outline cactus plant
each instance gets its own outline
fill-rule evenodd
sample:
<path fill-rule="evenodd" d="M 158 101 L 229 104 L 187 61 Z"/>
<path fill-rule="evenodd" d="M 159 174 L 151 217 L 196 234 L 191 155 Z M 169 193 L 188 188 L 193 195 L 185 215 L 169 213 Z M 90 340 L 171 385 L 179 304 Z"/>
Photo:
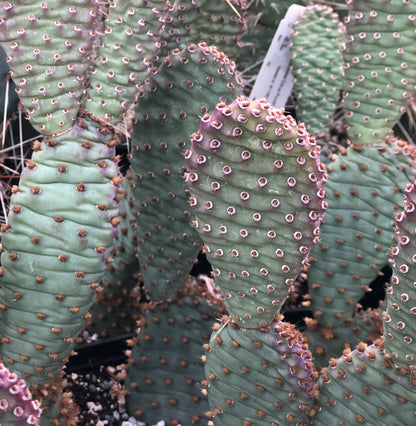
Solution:
<path fill-rule="evenodd" d="M 413 66 L 411 61 L 415 54 L 415 17 L 411 2 L 404 0 L 372 1 L 348 0 L 348 7 L 349 12 L 346 25 L 346 40 L 343 49 L 344 66 L 343 77 L 344 103 L 349 129 L 349 137 L 353 143 L 366 143 L 382 141 L 390 132 L 396 122 L 404 112 L 412 94 L 415 81 L 412 70 Z"/>
<path fill-rule="evenodd" d="M 115 48 L 110 69 L 102 54 L 92 69 L 97 51 L 106 49 L 98 45 L 97 35 L 107 25 L 100 20 L 100 3 L 93 1 L 80 1 L 66 9 L 64 16 L 61 1 L 44 3 L 16 1 L 12 3 L 3 3 L 0 22 L 9 64 L 31 121 L 44 138 L 42 143 L 35 143 L 35 151 L 13 193 L 8 222 L 3 228 L 3 247 L 1 273 L 1 357 L 6 364 L 10 365 L 33 386 L 46 385 L 59 377 L 63 365 L 67 361 L 93 301 L 98 283 L 104 272 L 118 222 L 117 193 L 121 181 L 115 159 L 116 132 L 114 126 L 122 120 L 128 120 L 126 113 L 130 105 L 134 103 L 138 85 L 129 71 L 123 68 L 128 58 L 135 58 L 136 44 L 127 43 L 121 51 Z M 121 97 L 116 97 L 111 109 L 86 111 L 83 103 L 105 106 L 94 82 L 94 76 L 102 70 L 107 73 L 108 80 L 102 82 L 102 93 L 121 93 Z M 125 12 L 129 17 L 134 10 L 125 2 L 112 3 L 106 12 L 112 25 L 129 33 L 129 22 L 118 22 L 118 12 Z M 107 48 L 106 40 L 112 41 L 112 28 L 108 25 L 100 39 Z M 31 39 L 41 33 L 42 44 L 33 50 Z M 114 82 L 112 73 L 117 77 L 120 66 L 120 73 L 128 77 Z M 56 194 L 60 194 L 61 200 L 56 204 Z M 136 20 L 135 24 L 140 30 L 140 21 Z M 88 89 L 89 79 L 94 86 Z M 129 130 L 129 121 L 124 130 Z"/>
<path fill-rule="evenodd" d="M 215 326 L 206 355 L 206 390 L 211 408 L 208 416 L 213 419 L 215 425 L 244 424 L 306 424 L 311 421 L 315 424 L 339 423 L 346 420 L 347 424 L 363 423 L 368 424 L 376 417 L 379 424 L 409 424 L 414 416 L 414 382 L 412 375 L 415 354 L 411 347 L 414 335 L 411 324 L 412 304 L 407 288 L 413 281 L 409 272 L 413 266 L 411 238 L 413 234 L 414 184 L 407 184 L 405 211 L 398 215 L 400 225 L 398 237 L 400 248 L 393 250 L 394 255 L 400 257 L 394 264 L 395 274 L 388 294 L 387 311 L 383 320 L 385 332 L 384 342 L 376 341 L 373 345 L 359 344 L 355 350 L 347 348 L 341 358 L 330 360 L 329 367 L 323 369 L 318 383 L 313 371 L 310 352 L 298 335 L 281 324 L 279 316 L 269 325 L 258 321 L 258 326 L 247 326 L 241 319 L 248 310 L 245 299 L 233 306 L 228 300 L 229 286 L 220 273 L 221 256 L 210 258 L 227 307 L 236 321 Z M 209 188 L 211 181 L 206 178 L 212 170 L 220 170 L 220 175 L 228 164 L 227 148 L 235 158 L 239 158 L 241 150 L 247 147 L 245 138 L 253 144 L 257 139 L 255 126 L 250 126 L 250 111 L 255 111 L 258 118 L 262 111 L 267 111 L 269 119 L 263 121 L 269 125 L 280 114 L 266 103 L 239 98 L 232 105 L 218 104 L 212 116 L 202 117 L 200 130 L 192 137 L 192 152 L 186 155 L 191 166 L 187 180 L 192 195 L 191 203 L 196 211 L 199 232 L 209 244 L 224 252 L 224 237 L 217 229 L 220 225 L 232 230 L 232 219 L 213 227 L 218 216 L 218 199 L 214 198 L 209 209 L 205 208 L 209 191 L 202 191 L 200 181 Z M 231 181 L 227 187 L 227 200 L 232 201 L 235 193 L 237 201 L 233 206 L 237 212 L 251 212 L 243 199 L 237 200 L 240 189 L 234 190 Z M 281 389 L 275 384 L 283 374 L 287 380 L 293 373 L 296 377 L 294 390 Z M 274 187 L 274 192 L 282 193 L 287 181 L 283 179 Z M 287 406 L 281 411 L 288 394 L 296 407 L 294 411 Z M 380 404 L 392 391 L 396 397 L 396 401 Z M 403 275 L 403 288 L 396 287 L 400 282 L 396 270 Z M 287 234 L 291 226 L 285 225 L 278 237 Z M 398 402 L 407 406 L 407 410 L 396 409 Z M 208 233 L 199 223 L 212 225 Z M 272 344 L 275 340 L 284 346 L 280 349 Z M 285 354 L 280 361 L 275 361 L 281 351 Z M 232 118 L 242 116 L 241 120 L 246 127 Z M 215 149 L 208 149 L 213 140 L 216 144 Z M 234 223 L 240 227 L 241 215 Z M 280 284 L 286 292 L 284 281 L 280 279 Z M 377 146 L 380 152 L 386 151 L 384 147 Z M 242 292 L 245 288 L 240 284 L 237 288 Z M 281 328 L 287 333 L 279 336 Z M 372 398 L 363 399 L 370 392 Z M 226 185 L 221 181 L 220 191 Z M 232 164 L 233 172 L 239 168 Z M 387 389 L 384 383 L 392 384 Z M 196 158 L 205 160 L 197 163 Z M 302 138 L 309 137 L 302 132 Z M 229 260 L 230 272 L 233 266 Z M 299 358 L 304 362 L 301 368 Z M 272 265 L 272 261 L 262 267 Z M 363 147 L 357 147 L 358 153 Z"/>
<path fill-rule="evenodd" d="M 351 141 L 362 145 L 339 150 L 338 159 L 328 165 L 328 177 L 319 159 L 319 147 L 304 125 L 261 100 L 233 99 L 241 93 L 236 67 L 219 49 L 200 42 L 199 38 L 218 41 L 222 49 L 235 55 L 244 23 L 227 2 L 142 2 L 116 1 L 105 5 L 93 0 L 77 0 L 63 10 L 60 0 L 43 3 L 19 0 L 1 3 L 1 38 L 22 99 L 33 124 L 42 135 L 13 195 L 8 221 L 2 226 L 0 356 L 7 365 L 27 380 L 36 398 L 43 399 L 43 424 L 75 424 L 76 413 L 68 410 L 68 395 L 62 396 L 62 369 L 93 302 L 98 284 L 127 293 L 138 277 L 144 279 L 149 304 L 133 305 L 143 316 L 139 335 L 131 350 L 126 380 L 130 391 L 129 409 L 147 421 L 156 422 L 158 413 L 172 424 L 203 422 L 205 410 L 211 424 L 375 424 L 411 424 L 414 418 L 413 273 L 414 147 L 386 136 L 409 100 L 402 91 L 414 86 L 410 60 L 391 63 L 391 73 L 407 80 L 379 93 L 367 72 L 386 73 L 383 56 L 394 57 L 413 52 L 414 19 L 407 2 L 392 0 L 380 2 L 349 1 L 342 87 Z M 307 336 L 309 343 L 277 314 L 300 270 L 308 273 L 315 316 Z M 364 288 L 388 260 L 386 253 L 397 238 L 399 245 L 392 250 L 395 262 L 392 283 L 387 290 L 386 313 L 381 317 L 378 310 L 364 314 L 353 309 Z M 185 277 L 199 248 L 194 243 L 202 239 L 226 307 L 214 305 L 204 285 L 186 287 Z M 116 167 L 115 145 L 131 133 L 134 149 L 131 156 L 134 197 L 123 198 L 118 186 L 130 189 Z M 335 329 L 350 345 L 339 359 L 331 359 L 318 378 L 317 360 L 324 366 L 326 357 L 316 360 L 311 353 L 316 344 L 333 345 L 324 339 Z M 168 354 L 192 366 L 193 395 L 179 386 L 184 377 L 160 359 L 167 359 L 165 346 L 157 343 L 157 336 L 172 337 Z M 351 277 L 340 288 L 331 284 L 332 261 L 327 246 L 340 262 L 356 265 Z M 353 347 L 355 340 L 369 331 L 368 318 L 384 323 L 384 338 Z M 201 345 L 208 337 L 209 322 L 196 320 L 201 310 L 213 320 L 213 309 L 225 314 L 216 325 L 201 362 Z M 393 238 L 390 229 L 407 181 L 405 210 L 395 218 L 400 234 Z M 124 218 L 137 224 L 137 248 L 133 228 L 117 216 L 120 202 L 127 212 Z M 192 221 L 182 174 L 186 177 L 196 218 Z M 180 252 L 177 262 L 165 262 L 160 252 Z M 383 106 L 392 100 L 398 109 L 379 112 L 373 100 Z M 345 220 L 344 210 L 353 206 L 361 218 Z M 207 26 L 202 19 L 221 9 L 220 30 L 212 15 Z M 380 42 L 369 42 L 367 32 L 381 33 Z M 170 248 L 169 236 L 180 239 L 180 245 Z M 41 36 L 40 46 L 32 47 L 38 30 Z M 152 378 L 144 371 L 152 358 Z M 127 277 L 120 275 L 124 264 L 129 263 Z M 162 230 L 154 247 L 147 243 Z M 135 107 L 138 124 L 130 127 Z M 196 336 L 192 349 L 183 343 Z M 324 185 L 327 181 L 328 198 L 324 201 Z M 309 38 L 297 33 L 297 42 Z M 165 384 L 171 385 L 172 393 L 166 394 Z M 156 383 L 154 395 L 146 391 Z M 63 65 L 52 68 L 51 59 Z M 377 96 L 366 97 L 371 88 Z M 191 29 L 177 22 L 190 22 Z"/>
<path fill-rule="evenodd" d="M 412 347 L 414 336 L 412 301 L 414 296 L 410 290 L 414 291 L 413 280 L 415 270 L 414 265 L 414 249 L 411 238 L 414 234 L 415 217 L 415 183 L 409 183 L 405 190 L 406 196 L 403 210 L 396 215 L 398 244 L 393 250 L 394 267 L 394 277 L 388 291 L 386 312 L 384 316 L 384 341 L 379 340 L 370 346 L 360 343 L 354 351 L 346 350 L 340 359 L 332 360 L 322 375 L 320 399 L 321 408 L 313 422 L 317 424 L 327 424 L 329 418 L 332 423 L 343 421 L 370 425 L 377 418 L 377 424 L 387 425 L 392 424 L 410 424 L 414 421 L 416 400 L 414 394 L 416 384 L 413 376 L 415 351 Z M 360 403 L 360 398 L 366 404 Z"/>

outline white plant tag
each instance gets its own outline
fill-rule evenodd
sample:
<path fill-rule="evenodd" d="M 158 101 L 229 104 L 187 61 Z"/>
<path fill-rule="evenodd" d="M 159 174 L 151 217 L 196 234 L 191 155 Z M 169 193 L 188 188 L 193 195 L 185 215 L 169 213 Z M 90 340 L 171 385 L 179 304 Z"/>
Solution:
<path fill-rule="evenodd" d="M 266 98 L 271 105 L 277 108 L 285 106 L 288 98 L 291 93 L 293 85 L 293 77 L 290 68 L 291 61 L 289 45 L 291 38 L 291 33 L 293 24 L 305 7 L 296 4 L 289 7 L 284 18 L 280 23 L 271 43 L 260 70 L 250 94 L 250 99 Z"/>

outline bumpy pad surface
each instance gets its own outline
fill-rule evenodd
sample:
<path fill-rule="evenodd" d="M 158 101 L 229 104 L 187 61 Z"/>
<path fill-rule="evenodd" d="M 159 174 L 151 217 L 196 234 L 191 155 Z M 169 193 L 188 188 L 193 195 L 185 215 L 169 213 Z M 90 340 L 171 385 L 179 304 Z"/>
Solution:
<path fill-rule="evenodd" d="M 147 313 L 144 325 L 139 335 L 138 341 L 131 351 L 130 358 L 132 362 L 127 371 L 126 385 L 129 392 L 127 399 L 129 412 L 141 420 L 153 424 L 161 420 L 169 421 L 173 424 L 180 424 L 187 425 L 196 424 L 200 425 L 204 424 L 204 414 L 209 408 L 206 397 L 201 393 L 201 382 L 204 378 L 204 368 L 201 358 L 203 352 L 202 345 L 208 342 L 215 313 L 215 309 L 207 305 L 203 298 L 189 294 L 169 303 L 163 302 Z"/>
<path fill-rule="evenodd" d="M 274 425 L 306 424 L 308 416 L 316 394 L 315 383 L 317 375 L 311 361 L 311 355 L 302 341 L 301 335 L 288 323 L 280 322 L 272 325 L 271 330 L 266 331 L 239 329 L 234 322 L 229 325 L 215 327 L 208 347 L 205 370 L 207 379 L 205 384 L 211 409 L 209 415 L 217 426 L 255 425 L 259 426 Z"/>
<path fill-rule="evenodd" d="M 343 82 L 345 110 L 349 127 L 348 134 L 353 143 L 381 142 L 391 130 L 403 112 L 412 94 L 416 80 L 414 71 L 416 54 L 416 18 L 414 4 L 406 0 L 348 0 L 348 18 L 346 22 L 346 40 L 343 52 L 344 61 Z"/>
<path fill-rule="evenodd" d="M 115 247 L 110 254 L 113 261 L 109 264 L 101 281 L 101 288 L 91 309 L 91 317 L 88 321 L 88 330 L 90 334 L 98 333 L 100 337 L 107 337 L 116 336 L 134 331 L 136 327 L 136 322 L 139 312 L 138 308 L 134 304 L 134 290 L 138 283 L 138 276 L 140 269 L 137 254 L 137 243 L 136 234 L 137 226 L 134 211 L 134 202 L 132 192 L 130 171 L 121 184 L 118 196 L 122 198 L 119 203 L 119 218 L 120 222 L 117 227 L 117 234 L 115 240 Z"/>
<path fill-rule="evenodd" d="M 323 187 L 326 179 L 323 166 L 319 161 L 319 148 L 302 125 L 297 126 L 293 118 L 285 116 L 282 109 L 274 109 L 265 100 L 251 101 L 245 98 L 239 98 L 229 106 L 224 103 L 218 104 L 212 114 L 206 114 L 202 117 L 199 131 L 192 136 L 192 146 L 186 157 L 189 167 L 186 181 L 191 193 L 191 205 L 197 219 L 196 226 L 206 246 L 205 250 L 225 298 L 225 304 L 231 315 L 240 325 L 250 328 L 258 328 L 271 322 L 285 300 L 289 288 L 305 263 L 310 249 L 318 240 L 319 226 L 325 206 Z"/>
<path fill-rule="evenodd" d="M 45 139 L 42 144 L 36 144 L 34 154 L 22 173 L 19 188 L 15 187 L 8 218 L 8 225 L 3 226 L 2 242 L 4 251 L 1 256 L 0 320 L 0 332 L 2 339 L 0 354 L 2 361 L 28 378 L 29 383 L 49 381 L 57 374 L 68 357 L 74 345 L 74 341 L 81 329 L 95 294 L 94 290 L 106 267 L 105 261 L 109 254 L 107 249 L 113 245 L 113 219 L 118 213 L 116 204 L 113 200 L 117 193 L 117 166 L 112 160 L 114 153 L 111 133 L 101 131 L 94 122 L 80 120 L 69 132 L 55 139 Z"/>
<path fill-rule="evenodd" d="M 62 0 L 54 0 L 46 2 L 29 2 L 25 0 L 17 0 L 10 2 L 0 2 L 0 41 L 8 56 L 8 62 L 12 72 L 12 76 L 17 86 L 17 92 L 29 114 L 33 126 L 42 134 L 52 134 L 65 130 L 75 122 L 87 81 L 86 74 L 92 62 L 92 48 L 97 35 L 95 29 L 100 18 L 98 12 L 99 2 L 95 0 L 76 0 L 69 3 Z"/>
<path fill-rule="evenodd" d="M 313 133 L 324 134 L 328 132 L 331 118 L 339 101 L 341 86 L 339 82 L 342 63 L 342 58 L 340 50 L 343 38 L 344 27 L 340 22 L 337 14 L 329 7 L 321 5 L 314 5 L 306 8 L 293 26 L 291 51 L 292 63 L 292 72 L 294 76 L 294 89 L 297 93 L 297 118 L 304 123 L 309 132 Z"/>
<path fill-rule="evenodd" d="M 393 368 L 390 362 L 386 359 L 382 349 L 382 345 L 380 341 L 370 346 L 360 343 L 355 351 L 345 351 L 344 355 L 337 360 L 333 359 L 324 372 L 320 381 L 320 389 L 319 398 L 320 408 L 313 419 L 313 424 L 318 426 L 337 425 L 343 425 L 347 426 L 360 425 L 372 426 L 376 424 L 381 426 L 404 425 L 410 425 L 414 423 L 416 406 L 416 381 L 413 375 Z"/>

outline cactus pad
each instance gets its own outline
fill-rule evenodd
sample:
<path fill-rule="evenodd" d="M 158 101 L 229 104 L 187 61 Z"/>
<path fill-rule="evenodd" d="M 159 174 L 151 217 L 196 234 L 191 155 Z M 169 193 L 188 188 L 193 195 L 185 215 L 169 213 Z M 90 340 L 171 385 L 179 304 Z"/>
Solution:
<path fill-rule="evenodd" d="M 402 203 L 402 192 L 407 182 L 412 179 L 415 172 L 415 151 L 413 146 L 403 141 L 395 140 L 375 146 L 358 146 L 348 148 L 345 155 L 340 155 L 328 168 L 328 181 L 326 186 L 328 206 L 324 222 L 321 227 L 320 242 L 311 252 L 311 265 L 308 278 L 315 317 L 323 326 L 337 327 L 349 322 L 364 291 L 369 290 L 370 283 L 376 278 L 378 271 L 388 263 L 388 252 L 393 244 L 394 230 L 392 226 L 394 215 Z"/>
<path fill-rule="evenodd" d="M 377 341 L 370 347 L 361 342 L 354 351 L 346 350 L 341 358 L 331 360 L 329 365 L 324 371 L 320 380 L 320 408 L 314 417 L 313 424 L 318 426 L 329 425 L 363 425 L 370 426 L 376 424 L 381 426 L 402 425 L 410 425 L 414 423 L 416 406 L 416 379 L 407 372 L 399 369 L 395 369 L 383 353 L 382 342 Z"/>
<path fill-rule="evenodd" d="M 70 354 L 94 298 L 95 290 L 104 271 L 118 220 L 112 220 L 118 215 L 117 204 L 115 200 L 120 180 L 116 164 L 112 160 L 115 153 L 113 134 L 87 119 L 81 119 L 68 132 L 54 139 L 46 139 L 35 144 L 35 152 L 22 173 L 19 187 L 14 187 L 7 224 L 2 226 L 2 240 L 0 304 L 0 332 L 2 339 L 0 355 L 5 365 L 13 365 L 13 370 L 20 373 L 29 384 L 50 381 L 57 375 Z"/>
<path fill-rule="evenodd" d="M 138 419 L 153 424 L 162 419 L 173 424 L 203 424 L 203 413 L 208 410 L 208 403 L 201 391 L 201 382 L 204 377 L 204 368 L 201 358 L 203 352 L 202 345 L 208 342 L 212 323 L 215 316 L 216 309 L 206 304 L 205 300 L 200 297 L 198 288 L 195 293 L 188 288 L 182 296 L 170 302 L 161 302 L 149 310 L 141 323 L 142 327 L 137 340 L 130 353 L 130 364 L 127 372 L 126 385 L 129 392 L 127 399 L 128 408 L 130 413 L 135 415 Z"/>
<path fill-rule="evenodd" d="M 211 409 L 207 416 L 212 417 L 216 426 L 233 425 L 276 425 L 307 424 L 308 414 L 313 414 L 312 405 L 316 396 L 316 374 L 311 359 L 311 355 L 303 341 L 300 333 L 295 330 L 293 325 L 282 322 L 273 323 L 267 330 L 252 330 L 240 329 L 232 320 L 227 324 L 216 324 L 207 349 L 205 370 L 207 379 L 204 383 Z"/>
<path fill-rule="evenodd" d="M 327 134 L 331 118 L 335 111 L 336 105 L 339 100 L 341 87 L 339 81 L 342 64 L 342 57 L 340 51 L 343 38 L 344 27 L 339 20 L 338 16 L 331 7 L 320 5 L 310 5 L 304 10 L 293 26 L 291 50 L 292 64 L 292 72 L 294 76 L 294 89 L 297 94 L 297 118 L 305 124 L 308 131 L 315 134 Z"/>
<path fill-rule="evenodd" d="M 346 41 L 343 53 L 344 61 L 343 82 L 345 109 L 349 128 L 348 132 L 352 143 L 366 143 L 382 141 L 389 133 L 405 109 L 413 92 L 416 79 L 414 74 L 416 51 L 416 17 L 413 3 L 406 0 L 348 0 L 348 14 L 346 25 Z"/>
<path fill-rule="evenodd" d="M 182 49 L 191 43 L 197 43 L 201 41 L 206 43 L 215 45 L 217 49 L 223 52 L 229 57 L 234 60 L 238 53 L 240 46 L 240 39 L 246 29 L 246 25 L 243 17 L 246 4 L 241 0 L 178 0 L 174 2 L 172 10 L 164 18 L 165 22 L 162 37 L 166 44 L 165 49 L 169 51 L 176 48 Z"/>
<path fill-rule="evenodd" d="M 138 122 L 133 131 L 132 138 L 132 158 L 135 204 L 138 225 L 137 232 L 140 265 L 144 283 L 152 300 L 161 300 L 175 296 L 177 288 L 183 287 L 187 275 L 190 271 L 201 247 L 199 236 L 193 228 L 184 179 L 185 163 L 182 155 L 189 146 L 189 136 L 198 126 L 200 114 L 212 108 L 222 99 L 233 99 L 241 93 L 241 80 L 236 74 L 235 64 L 214 47 L 208 47 L 205 43 L 191 44 L 182 50 L 175 49 L 158 69 L 154 68 L 144 88 L 144 93 L 140 100 L 136 114 Z"/>
<path fill-rule="evenodd" d="M 125 0 L 117 0 L 109 3 L 104 26 L 104 31 L 99 50 L 99 57 L 90 76 L 90 89 L 87 95 L 86 108 L 96 116 L 115 125 L 121 121 L 134 101 L 139 87 L 143 82 L 147 74 L 147 69 L 156 54 L 157 46 L 160 11 L 150 2 L 133 2 Z"/>
<path fill-rule="evenodd" d="M 119 203 L 119 216 L 120 222 L 118 226 L 115 242 L 115 247 L 110 254 L 113 260 L 109 265 L 101 281 L 101 286 L 97 291 L 97 298 L 91 309 L 91 317 L 87 323 L 89 335 L 96 333 L 102 338 L 106 338 L 132 332 L 135 330 L 138 310 L 134 303 L 138 283 L 139 263 L 137 258 L 136 221 L 132 191 L 131 173 L 128 171 L 125 178 L 121 184 L 118 197 L 122 198 Z"/>
<path fill-rule="evenodd" d="M 91 56 L 96 33 L 95 28 L 99 19 L 98 14 L 99 2 L 95 0 L 76 0 L 69 4 L 60 0 L 54 0 L 46 2 L 30 2 L 22 0 L 17 0 L 10 2 L 0 2 L 0 41 L 8 56 L 7 60 L 12 72 L 12 77 L 17 86 L 16 90 L 28 113 L 33 126 L 42 134 L 50 134 L 62 132 L 74 124 L 81 105 L 82 95 L 87 83 L 86 75 L 92 62 Z"/>
<path fill-rule="evenodd" d="M 240 325 L 249 328 L 256 328 L 271 322 L 284 302 L 291 285 L 307 260 L 310 248 L 317 242 L 321 218 L 325 208 L 324 187 L 326 177 L 323 165 L 319 163 L 319 148 L 302 125 L 297 126 L 293 118 L 285 116 L 282 109 L 274 109 L 265 100 L 253 101 L 240 97 L 229 106 L 224 103 L 218 104 L 212 114 L 203 114 L 199 131 L 192 136 L 192 148 L 186 155 L 189 168 L 186 181 L 191 192 L 191 204 L 197 220 L 195 225 L 206 246 L 205 250 L 225 299 L 225 304 L 231 315 Z"/>

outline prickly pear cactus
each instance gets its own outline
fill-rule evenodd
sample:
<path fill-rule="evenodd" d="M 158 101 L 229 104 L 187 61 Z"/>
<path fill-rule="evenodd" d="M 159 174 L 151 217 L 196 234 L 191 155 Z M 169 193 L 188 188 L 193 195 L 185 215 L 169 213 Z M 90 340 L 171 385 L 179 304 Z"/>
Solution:
<path fill-rule="evenodd" d="M 7 55 L 7 60 L 12 72 L 12 77 L 17 86 L 17 92 L 29 115 L 32 124 L 41 134 L 52 134 L 61 132 L 73 125 L 81 105 L 83 93 L 87 83 L 85 76 L 92 64 L 93 46 L 96 39 L 96 27 L 99 20 L 99 0 L 77 0 L 69 4 L 60 0 L 54 0 L 46 2 L 30 2 L 23 0 L 18 0 L 11 2 L 0 2 L 0 40 Z"/>
<path fill-rule="evenodd" d="M 0 416 L 2 426 L 22 426 L 26 425 L 38 426 L 40 423 L 40 412 L 41 414 L 40 403 L 36 400 L 32 399 L 32 396 L 24 380 L 19 378 L 15 373 L 12 373 L 0 362 Z"/>
<path fill-rule="evenodd" d="M 414 4 L 406 0 L 349 0 L 347 4 L 349 13 L 346 23 L 346 40 L 343 52 L 344 62 L 343 78 L 344 104 L 349 128 L 348 132 L 352 143 L 369 143 L 380 142 L 390 133 L 392 128 L 404 111 L 411 97 L 416 80 L 414 73 L 416 52 L 416 24 Z"/>
<path fill-rule="evenodd" d="M 340 50 L 343 39 L 344 27 L 331 7 L 322 5 L 312 5 L 307 7 L 293 25 L 291 48 L 292 70 L 294 77 L 294 89 L 297 95 L 297 106 L 296 110 L 297 118 L 305 124 L 308 131 L 315 134 L 327 134 L 331 118 L 335 111 L 336 105 L 339 101 L 341 88 L 339 81 L 342 64 L 342 58 Z"/>
<path fill-rule="evenodd" d="M 337 338 L 337 328 L 351 325 L 358 301 L 376 277 L 380 269 L 388 263 L 388 253 L 394 241 L 394 230 L 392 226 L 395 212 L 402 203 L 402 189 L 415 173 L 415 148 L 403 141 L 394 140 L 375 146 L 358 146 L 348 148 L 346 155 L 341 155 L 328 168 L 328 181 L 326 186 L 328 207 L 321 229 L 320 241 L 311 253 L 311 265 L 308 276 L 313 309 L 315 318 L 322 327 L 323 338 L 320 342 L 311 340 L 314 350 L 319 346 L 319 351 L 325 348 L 333 357 L 342 350 L 344 342 L 341 337 L 338 344 L 329 341 Z M 355 341 L 350 342 L 353 346 L 361 339 L 366 339 L 366 335 L 351 335 Z"/>
<path fill-rule="evenodd" d="M 379 340 L 369 346 L 361 342 L 353 352 L 347 349 L 339 359 L 332 359 L 328 367 L 324 370 L 319 382 L 319 403 L 320 407 L 313 419 L 313 425 L 354 425 L 361 424 L 369 426 L 375 424 L 383 426 L 400 425 L 409 425 L 414 423 L 416 406 L 416 380 L 411 374 L 403 369 L 395 368 L 392 363 L 385 355 L 383 351 L 383 343 Z"/>
<path fill-rule="evenodd" d="M 50 381 L 55 376 L 67 360 L 93 300 L 95 288 L 106 267 L 106 259 L 109 253 L 107 248 L 112 246 L 114 227 L 117 223 L 117 204 L 114 200 L 119 182 L 117 166 L 111 159 L 115 153 L 113 136 L 94 122 L 80 119 L 70 132 L 53 139 L 46 138 L 41 144 L 36 144 L 34 154 L 22 173 L 19 186 L 14 188 L 12 197 L 8 224 L 3 225 L 1 267 L 0 310 L 0 333 L 2 337 L 1 354 L 3 362 L 22 374 L 30 384 Z M 77 158 L 82 163 L 78 164 L 67 158 Z M 56 193 L 60 195 L 59 204 L 56 198 Z"/>
<path fill-rule="evenodd" d="M 416 336 L 416 328 L 414 322 L 416 312 L 414 276 L 416 253 L 414 245 L 416 196 L 416 187 L 414 183 L 409 183 L 405 190 L 405 199 L 404 210 L 396 215 L 398 245 L 392 250 L 394 262 L 394 274 L 391 281 L 391 285 L 387 289 L 387 296 L 386 311 L 384 317 L 384 339 L 386 352 L 394 364 L 400 367 L 414 371 L 416 367 L 416 351 L 414 347 L 414 343 Z"/>
<path fill-rule="evenodd" d="M 303 341 L 300 333 L 295 330 L 294 326 L 280 321 L 263 330 L 249 330 L 241 329 L 231 320 L 221 325 L 216 323 L 209 343 L 206 347 L 205 370 L 207 379 L 204 383 L 211 408 L 207 415 L 214 420 L 215 426 L 243 424 L 269 425 L 294 424 L 300 425 L 308 423 L 308 416 L 314 413 L 312 406 L 317 395 L 316 383 L 317 375 L 312 362 L 311 355 Z"/>
<path fill-rule="evenodd" d="M 226 306 L 234 320 L 240 325 L 249 328 L 257 328 L 270 323 L 286 299 L 288 290 L 308 258 L 309 250 L 318 241 L 319 225 L 325 208 L 324 187 L 326 177 L 323 165 L 319 163 L 319 148 L 302 125 L 297 125 L 293 118 L 285 116 L 282 109 L 274 109 L 264 100 L 253 101 L 240 97 L 230 105 L 219 103 L 212 114 L 205 113 L 202 117 L 199 131 L 193 134 L 191 150 L 186 154 L 189 170 L 186 179 L 191 195 L 191 205 L 196 217 L 195 226 L 204 242 L 207 255 L 224 296 Z"/>
<path fill-rule="evenodd" d="M 192 220 L 183 176 L 185 171 L 184 152 L 189 146 L 189 136 L 198 125 L 200 115 L 212 108 L 221 99 L 233 99 L 241 93 L 241 80 L 236 73 L 235 64 L 215 48 L 202 43 L 191 44 L 182 50 L 175 49 L 165 60 L 159 69 L 152 68 L 150 77 L 146 83 L 136 114 L 138 122 L 132 133 L 132 159 L 135 205 L 138 216 L 137 236 L 141 271 L 145 285 L 152 300 L 163 300 L 175 296 L 178 288 L 182 288 L 201 247 L 199 236 L 191 226 Z"/>
<path fill-rule="evenodd" d="M 105 49 L 98 38 L 111 39 L 112 24 L 129 32 L 128 22 L 117 20 L 117 6 L 129 16 L 130 10 L 124 1 L 112 2 L 110 8 L 102 11 L 100 3 L 92 0 L 77 0 L 69 6 L 58 0 L 42 3 L 16 0 L 2 4 L 0 19 L 1 37 L 9 56 L 9 64 L 32 121 L 44 137 L 43 143 L 36 142 L 33 156 L 23 172 L 19 186 L 14 188 L 8 221 L 3 227 L 1 269 L 0 307 L 1 314 L 0 331 L 2 338 L 0 354 L 3 361 L 26 379 L 31 386 L 52 382 L 68 358 L 94 299 L 97 286 L 110 260 L 109 255 L 118 222 L 117 194 L 120 181 L 114 147 L 118 143 L 114 127 L 117 120 L 127 121 L 123 128 L 128 131 L 130 126 L 122 103 L 132 105 L 135 99 L 136 81 L 130 79 L 129 68 L 120 67 L 120 58 L 133 57 L 129 53 L 136 52 L 135 33 L 121 50 L 113 47 L 112 56 L 119 66 L 118 71 L 127 73 L 127 81 L 134 89 L 121 88 L 122 97 L 115 100 L 122 107 L 117 115 L 109 110 L 114 120 L 108 126 L 109 116 L 83 110 L 84 91 L 93 102 L 92 90 L 97 90 L 93 75 L 108 63 L 102 59 Z M 118 79 L 111 87 L 116 91 L 121 83 Z M 33 41 L 39 37 L 40 44 L 33 49 Z M 90 77 L 94 87 L 86 90 Z M 101 19 L 103 11 L 110 17 L 106 20 Z M 93 70 L 93 62 L 100 58 Z"/>
<path fill-rule="evenodd" d="M 204 367 L 201 357 L 203 353 L 202 345 L 208 342 L 217 307 L 209 306 L 201 296 L 201 291 L 193 285 L 182 291 L 182 296 L 169 302 L 162 302 L 150 308 L 140 323 L 142 328 L 129 355 L 130 364 L 127 371 L 126 386 L 129 392 L 127 398 L 128 410 L 138 419 L 153 424 L 161 420 L 170 421 L 170 424 L 204 424 L 204 414 L 209 408 L 207 400 L 201 392 L 201 382 L 204 377 Z"/>

